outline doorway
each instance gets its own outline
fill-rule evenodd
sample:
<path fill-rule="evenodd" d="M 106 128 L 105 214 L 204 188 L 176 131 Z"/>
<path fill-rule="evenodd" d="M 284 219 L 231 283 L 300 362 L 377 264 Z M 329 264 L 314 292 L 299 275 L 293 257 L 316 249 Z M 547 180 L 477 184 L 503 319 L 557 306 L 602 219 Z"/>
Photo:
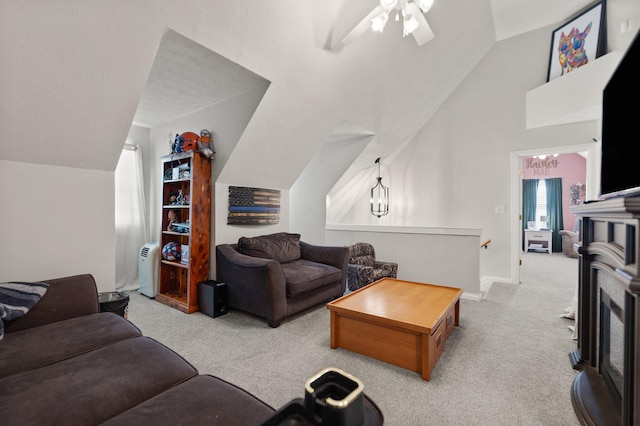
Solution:
<path fill-rule="evenodd" d="M 584 182 L 586 186 L 585 199 L 589 200 L 596 199 L 599 183 L 600 141 L 593 142 L 595 143 L 555 147 L 537 148 L 529 150 L 515 151 L 511 153 L 511 211 L 515 213 L 511 217 L 511 282 L 516 283 L 521 283 L 521 267 L 523 260 L 523 227 L 522 216 L 522 188 L 523 172 L 522 165 L 523 159 L 546 155 L 559 154 L 567 154 L 578 153 L 586 158 L 586 177 Z M 567 198 L 569 194 L 563 194 L 563 197 Z"/>

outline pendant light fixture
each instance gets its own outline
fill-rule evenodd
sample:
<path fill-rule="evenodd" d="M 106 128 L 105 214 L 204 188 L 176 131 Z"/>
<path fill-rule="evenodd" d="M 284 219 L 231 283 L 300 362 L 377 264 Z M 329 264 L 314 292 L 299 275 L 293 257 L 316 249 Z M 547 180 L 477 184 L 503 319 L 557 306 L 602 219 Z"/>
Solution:
<path fill-rule="evenodd" d="M 375 164 L 378 164 L 378 173 L 377 182 L 375 186 L 371 190 L 370 204 L 371 206 L 371 214 L 379 218 L 388 214 L 389 210 L 389 188 L 384 186 L 382 183 L 382 178 L 380 175 L 380 158 L 375 159 Z"/>

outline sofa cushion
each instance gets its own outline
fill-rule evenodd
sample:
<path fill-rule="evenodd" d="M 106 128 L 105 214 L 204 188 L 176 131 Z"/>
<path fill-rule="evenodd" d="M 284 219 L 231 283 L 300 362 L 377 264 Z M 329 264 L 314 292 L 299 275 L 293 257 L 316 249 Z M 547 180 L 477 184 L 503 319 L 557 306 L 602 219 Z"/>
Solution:
<path fill-rule="evenodd" d="M 279 263 L 288 263 L 300 259 L 300 234 L 292 234 L 283 232 L 273 234 L 255 237 L 241 237 L 238 242 L 238 251 L 243 254 L 250 256 L 277 260 Z"/>
<path fill-rule="evenodd" d="M 254 396 L 232 384 L 209 375 L 201 375 L 192 378 L 176 386 L 105 422 L 103 426 L 132 425 L 136 426 L 165 424 L 180 425 L 206 425 L 237 426 L 241 425 L 252 426 L 261 424 L 273 414 L 274 409 Z"/>
<path fill-rule="evenodd" d="M 342 270 L 329 265 L 318 263 L 302 259 L 288 263 L 282 265 L 283 272 L 285 277 L 287 297 L 294 297 L 299 296 L 324 286 L 341 281 L 342 277 Z"/>
<path fill-rule="evenodd" d="M 97 313 L 11 333 L 8 333 L 0 347 L 0 378 L 41 367 L 62 360 L 99 348 L 121 340 L 142 335 L 140 330 L 124 318 L 112 313 Z"/>
<path fill-rule="evenodd" d="M 81 425 L 98 424 L 159 394 L 168 388 L 178 384 L 196 375 L 196 369 L 176 353 L 150 338 L 141 336 L 123 340 L 101 348 L 40 368 L 16 374 L 0 379 L 0 395 L 11 395 L 11 398 L 0 398 L 0 410 L 3 426 L 31 424 L 35 425 L 50 424 Z"/>

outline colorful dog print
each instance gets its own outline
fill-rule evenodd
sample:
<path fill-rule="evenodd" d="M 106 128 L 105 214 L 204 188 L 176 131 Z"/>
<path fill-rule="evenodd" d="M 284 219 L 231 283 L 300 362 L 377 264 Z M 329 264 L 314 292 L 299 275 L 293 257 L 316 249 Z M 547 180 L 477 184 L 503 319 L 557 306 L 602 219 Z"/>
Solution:
<path fill-rule="evenodd" d="M 580 33 L 576 28 L 574 32 L 570 50 L 567 56 L 567 72 L 569 72 L 588 63 L 588 58 L 585 49 L 585 39 L 589 33 L 592 25 L 591 21 L 586 27 L 584 31 Z"/>
<path fill-rule="evenodd" d="M 569 53 L 571 49 L 573 35 L 578 30 L 574 27 L 566 36 L 562 31 L 558 45 L 558 59 L 560 64 L 561 70 L 561 75 L 564 75 L 565 71 L 567 68 L 568 64 L 567 62 Z"/>

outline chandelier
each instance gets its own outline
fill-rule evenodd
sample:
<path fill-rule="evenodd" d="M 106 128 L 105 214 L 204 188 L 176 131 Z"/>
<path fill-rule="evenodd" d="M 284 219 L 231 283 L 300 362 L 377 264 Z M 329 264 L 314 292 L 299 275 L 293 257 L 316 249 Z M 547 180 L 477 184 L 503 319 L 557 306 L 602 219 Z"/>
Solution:
<path fill-rule="evenodd" d="M 370 204 L 371 206 L 371 214 L 379 218 L 388 214 L 389 210 L 389 188 L 384 186 L 381 181 L 382 181 L 382 177 L 380 175 L 380 158 L 375 159 L 375 164 L 378 164 L 378 172 L 377 183 L 371 190 Z"/>
<path fill-rule="evenodd" d="M 389 13 L 395 11 L 395 21 L 399 21 L 401 15 L 403 20 L 403 37 L 413 33 L 420 25 L 420 21 L 416 18 L 415 14 L 420 12 L 425 13 L 429 11 L 433 4 L 433 0 L 380 0 L 380 5 L 384 11 L 373 18 L 371 24 L 371 30 L 382 33 L 388 20 Z"/>

